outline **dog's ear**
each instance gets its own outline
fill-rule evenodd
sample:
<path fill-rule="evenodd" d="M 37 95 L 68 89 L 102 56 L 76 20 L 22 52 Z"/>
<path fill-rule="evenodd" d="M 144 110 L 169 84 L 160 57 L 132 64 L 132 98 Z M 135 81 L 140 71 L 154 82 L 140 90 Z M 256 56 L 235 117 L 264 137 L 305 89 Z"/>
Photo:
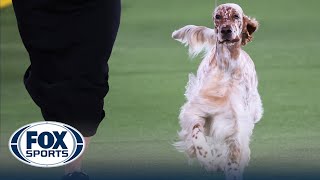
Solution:
<path fill-rule="evenodd" d="M 253 37 L 253 33 L 258 29 L 259 25 L 258 21 L 256 19 L 248 17 L 249 16 L 244 15 L 243 19 L 243 23 L 242 38 L 242 44 L 243 46 L 252 41 Z"/>

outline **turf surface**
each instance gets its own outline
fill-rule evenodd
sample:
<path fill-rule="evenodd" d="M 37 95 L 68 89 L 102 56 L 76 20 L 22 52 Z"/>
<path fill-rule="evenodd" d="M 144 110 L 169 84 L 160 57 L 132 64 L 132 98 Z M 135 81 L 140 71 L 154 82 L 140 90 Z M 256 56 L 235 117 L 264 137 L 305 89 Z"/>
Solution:
<path fill-rule="evenodd" d="M 110 92 L 106 99 L 107 118 L 102 124 L 87 154 L 85 167 L 90 173 L 102 167 L 107 174 L 112 171 L 107 169 L 138 169 L 165 171 L 202 172 L 197 165 L 189 167 L 185 157 L 174 150 L 171 144 L 176 138 L 176 133 L 179 128 L 177 118 L 180 106 L 184 103 L 183 95 L 188 73 L 196 70 L 199 61 L 188 61 L 186 48 L 169 38 L 172 31 L 187 24 L 212 26 L 211 15 L 214 4 L 213 0 L 196 1 L 192 0 L 123 0 L 122 24 L 110 64 Z M 247 1 L 232 1 L 241 4 L 247 14 L 257 18 L 261 25 L 255 36 L 255 40 L 245 48 L 255 62 L 260 81 L 260 90 L 266 112 L 261 122 L 256 126 L 251 146 L 252 150 L 252 157 L 248 172 L 263 170 L 271 173 L 292 172 L 311 173 L 320 168 L 320 98 L 319 94 L 320 61 L 319 57 L 320 43 L 320 28 L 318 8 L 320 4 L 318 0 L 303 1 L 299 0 L 263 0 Z M 19 37 L 12 7 L 1 10 L 1 131 L 0 167 L 2 172 L 10 170 L 14 167 L 32 171 L 37 169 L 23 165 L 11 156 L 7 144 L 9 136 L 18 128 L 28 123 L 41 120 L 40 112 L 28 95 L 22 83 L 22 76 L 29 63 L 27 54 Z"/>

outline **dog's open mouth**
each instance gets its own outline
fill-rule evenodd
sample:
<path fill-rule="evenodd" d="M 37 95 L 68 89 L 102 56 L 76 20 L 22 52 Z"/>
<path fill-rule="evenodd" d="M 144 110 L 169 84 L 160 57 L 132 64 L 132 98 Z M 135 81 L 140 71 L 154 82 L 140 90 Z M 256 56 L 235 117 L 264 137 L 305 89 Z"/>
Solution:
<path fill-rule="evenodd" d="M 221 44 L 225 43 L 228 44 L 235 43 L 240 41 L 240 38 L 238 37 L 234 39 L 224 39 L 221 41 L 218 42 Z"/>

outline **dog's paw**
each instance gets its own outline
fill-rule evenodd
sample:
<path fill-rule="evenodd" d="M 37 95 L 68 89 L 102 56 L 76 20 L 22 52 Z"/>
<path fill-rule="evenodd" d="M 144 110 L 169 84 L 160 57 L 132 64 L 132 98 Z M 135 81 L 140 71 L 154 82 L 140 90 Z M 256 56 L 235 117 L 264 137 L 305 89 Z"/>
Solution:
<path fill-rule="evenodd" d="M 225 172 L 226 180 L 242 180 L 242 175 L 240 169 L 239 164 L 235 163 L 233 163 L 229 162 L 225 168 Z"/>

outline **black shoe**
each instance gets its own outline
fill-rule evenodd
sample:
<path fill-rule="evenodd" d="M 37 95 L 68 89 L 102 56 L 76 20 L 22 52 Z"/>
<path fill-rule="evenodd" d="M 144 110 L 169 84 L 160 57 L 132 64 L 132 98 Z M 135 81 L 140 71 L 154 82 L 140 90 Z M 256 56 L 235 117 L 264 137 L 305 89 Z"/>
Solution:
<path fill-rule="evenodd" d="M 89 176 L 86 174 L 82 172 L 73 172 L 75 173 L 70 173 L 66 175 L 65 174 L 62 178 L 62 180 L 89 180 Z"/>

